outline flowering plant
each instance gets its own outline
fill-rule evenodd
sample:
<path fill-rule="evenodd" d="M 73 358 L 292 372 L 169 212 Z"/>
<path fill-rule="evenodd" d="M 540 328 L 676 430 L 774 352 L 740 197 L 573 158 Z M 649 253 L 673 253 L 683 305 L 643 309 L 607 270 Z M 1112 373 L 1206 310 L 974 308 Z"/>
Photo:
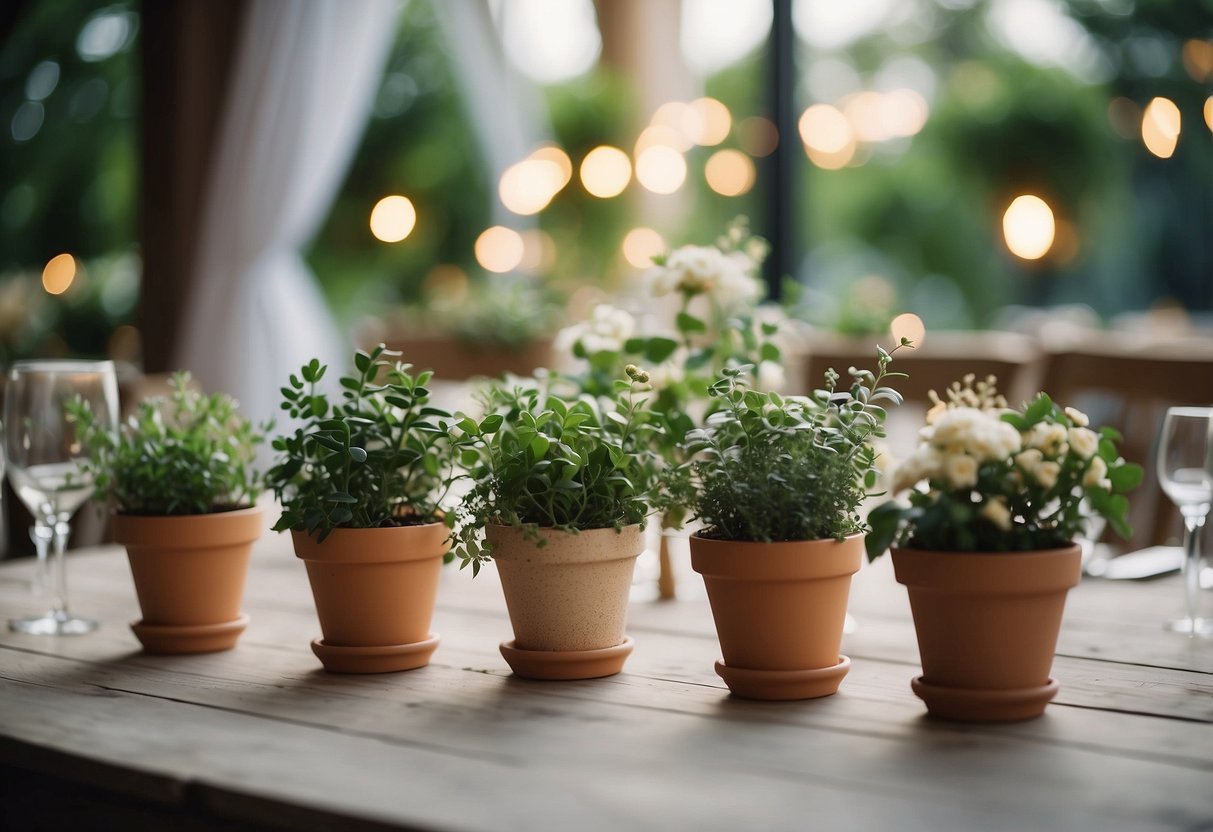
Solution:
<path fill-rule="evenodd" d="M 1128 502 L 1124 495 L 1142 480 L 1142 467 L 1123 461 L 1114 444 L 1122 438 L 1112 428 L 1089 429 L 1087 416 L 1072 408 L 1061 408 L 1042 392 L 1020 412 L 1007 408 L 992 379 L 977 382 L 970 376 L 948 389 L 946 402 L 935 396 L 917 450 L 893 472 L 893 492 L 920 486 L 909 493 L 909 506 L 891 501 L 875 508 L 867 517 L 872 529 L 865 544 L 872 560 L 894 543 L 932 551 L 1029 551 L 1065 546 L 1085 530 L 1084 502 L 1124 538 L 1132 534 L 1126 522 Z"/>
<path fill-rule="evenodd" d="M 831 369 L 826 375 L 826 386 L 809 396 L 787 396 L 749 389 L 743 378 L 749 367 L 725 369 L 709 392 L 723 407 L 708 418 L 706 427 L 689 432 L 683 450 L 691 460 L 665 474 L 665 500 L 690 507 L 696 519 L 706 524 L 701 534 L 714 539 L 764 542 L 838 539 L 867 530 L 857 510 L 877 480 L 875 440 L 884 436 L 885 410 L 878 402 L 900 403 L 901 395 L 883 384 L 887 379 L 905 374 L 888 372 L 892 352 L 879 350 L 879 372 L 852 369 L 850 388 L 837 389 L 839 375 Z"/>
<path fill-rule="evenodd" d="M 756 275 L 768 250 L 766 242 L 750 234 L 744 217 L 737 219 L 713 246 L 684 246 L 654 259 L 654 266 L 645 277 L 650 298 L 677 295 L 680 301 L 671 332 L 641 334 L 634 318 L 625 311 L 606 305 L 597 306 L 589 319 L 561 331 L 554 344 L 558 351 L 568 351 L 583 362 L 582 371 L 564 376 L 563 380 L 582 392 L 597 395 L 608 393 L 622 366 L 630 362 L 649 365 L 651 396 L 649 407 L 662 421 L 662 430 L 653 435 L 658 452 L 669 462 L 681 462 L 680 445 L 705 414 L 721 407 L 721 401 L 708 393 L 724 369 L 750 365 L 756 367 L 755 385 L 764 391 L 782 387 L 784 376 L 779 347 L 771 340 L 777 331 L 776 323 L 756 321 L 754 305 L 762 297 L 762 284 Z"/>
<path fill-rule="evenodd" d="M 486 524 L 501 524 L 524 530 L 543 546 L 538 528 L 574 531 L 642 524 L 650 509 L 660 465 L 651 437 L 658 428 L 642 394 L 647 390 L 648 374 L 633 365 L 627 365 L 627 380 L 616 380 L 610 395 L 598 397 L 583 395 L 567 400 L 553 393 L 544 380 L 494 384 L 483 396 L 486 414 L 480 421 L 460 415 L 454 425 L 462 463 L 474 485 L 457 510 L 453 553 L 476 574 L 492 552 L 480 532 Z"/>

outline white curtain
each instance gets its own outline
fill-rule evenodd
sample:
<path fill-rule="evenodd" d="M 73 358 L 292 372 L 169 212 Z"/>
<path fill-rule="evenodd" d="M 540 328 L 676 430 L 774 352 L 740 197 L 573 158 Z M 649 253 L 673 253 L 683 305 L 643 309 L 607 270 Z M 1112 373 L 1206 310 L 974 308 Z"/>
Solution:
<path fill-rule="evenodd" d="M 331 366 L 330 376 L 344 370 L 351 354 L 300 251 L 327 214 L 366 123 L 394 34 L 399 2 L 393 0 L 252 0 L 238 43 L 200 233 L 196 278 L 175 363 L 191 371 L 206 390 L 224 390 L 237 398 L 248 416 L 258 421 L 277 415 L 278 391 L 290 373 L 314 356 Z"/>

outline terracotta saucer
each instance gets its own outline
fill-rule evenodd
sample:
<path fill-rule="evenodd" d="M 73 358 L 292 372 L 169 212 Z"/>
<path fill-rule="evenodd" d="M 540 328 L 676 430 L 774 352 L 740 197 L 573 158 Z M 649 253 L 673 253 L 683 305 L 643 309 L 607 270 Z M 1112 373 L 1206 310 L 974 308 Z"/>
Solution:
<path fill-rule="evenodd" d="M 619 673 L 634 647 L 634 639 L 629 636 L 619 645 L 601 649 L 580 651 L 539 651 L 516 648 L 513 640 L 501 643 L 500 651 L 514 673 L 520 677 L 539 680 L 575 680 L 599 678 Z"/>
<path fill-rule="evenodd" d="M 242 613 L 238 619 L 213 625 L 152 625 L 137 621 L 131 623 L 130 627 L 143 646 L 145 652 L 157 654 L 188 654 L 218 652 L 233 648 L 237 640 L 249 624 L 250 617 Z"/>
<path fill-rule="evenodd" d="M 849 671 L 851 664 L 849 657 L 840 656 L 837 664 L 828 668 L 782 671 L 759 670 L 729 667 L 721 661 L 715 662 L 715 671 L 726 683 L 733 695 L 749 699 L 778 701 L 783 700 L 797 700 L 823 697 L 836 693 L 842 680 Z"/>
<path fill-rule="evenodd" d="M 439 635 L 431 633 L 424 641 L 400 645 L 378 646 L 349 646 L 327 645 L 319 637 L 311 642 L 312 650 L 328 672 L 358 674 L 385 673 L 416 669 L 428 665 L 439 642 Z"/>
<path fill-rule="evenodd" d="M 1000 722 L 1025 720 L 1040 716 L 1049 701 L 1053 699 L 1059 689 L 1058 683 L 1051 678 L 1044 686 L 1012 689 L 971 689 L 940 686 L 926 683 L 920 675 L 911 681 L 912 692 L 924 701 L 930 714 L 945 719 L 970 722 Z"/>

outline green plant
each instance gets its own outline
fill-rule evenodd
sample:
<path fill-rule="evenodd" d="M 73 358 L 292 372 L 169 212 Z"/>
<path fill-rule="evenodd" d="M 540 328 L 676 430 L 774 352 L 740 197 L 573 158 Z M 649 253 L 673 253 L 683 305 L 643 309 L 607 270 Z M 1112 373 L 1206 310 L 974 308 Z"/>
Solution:
<path fill-rule="evenodd" d="M 438 506 L 457 477 L 447 412 L 428 405 L 430 372 L 411 374 L 409 365 L 390 360 L 400 356 L 380 345 L 368 353 L 358 350 L 354 355 L 355 374 L 341 378 L 342 400 L 332 404 L 317 388 L 327 368 L 314 358 L 282 388 L 282 408 L 303 423 L 292 432 L 274 439 L 273 448 L 281 454 L 266 480 L 282 503 L 283 512 L 274 530 L 302 530 L 323 540 L 336 528 L 365 528 L 433 522 L 444 517 Z"/>
<path fill-rule="evenodd" d="M 1085 529 L 1084 499 L 1092 512 L 1105 517 L 1115 532 L 1126 538 L 1132 534 L 1126 520 L 1129 505 L 1124 493 L 1136 487 L 1142 479 L 1142 468 L 1121 458 L 1115 444 L 1122 437 L 1113 429 L 1089 430 L 1087 417 L 1076 409 L 1059 407 L 1043 392 L 1021 410 L 1009 410 L 996 390 L 993 377 L 976 383 L 971 375 L 948 390 L 948 402 L 936 398 L 917 450 L 894 471 L 894 491 L 927 485 L 909 492 L 908 505 L 891 500 L 873 509 L 868 518 L 873 530 L 866 540 L 870 560 L 894 544 L 935 551 L 1028 551 L 1066 546 Z"/>
<path fill-rule="evenodd" d="M 807 396 L 788 396 L 751 389 L 744 379 L 752 367 L 726 368 L 709 392 L 722 406 L 708 418 L 704 427 L 689 432 L 682 450 L 690 460 L 668 472 L 662 499 L 672 504 L 689 506 L 694 517 L 706 525 L 701 535 L 715 539 L 767 542 L 840 538 L 866 530 L 857 510 L 877 481 L 875 440 L 884 436 L 885 409 L 878 402 L 900 403 L 902 396 L 883 382 L 905 374 L 888 372 L 892 353 L 878 348 L 878 372 L 853 369 L 850 389 L 837 390 L 838 374 L 831 370 L 826 375 L 826 386 Z"/>
<path fill-rule="evenodd" d="M 642 524 L 650 508 L 660 462 L 653 448 L 652 435 L 658 428 L 644 398 L 638 396 L 647 386 L 648 374 L 629 364 L 626 379 L 616 381 L 611 395 L 598 397 L 583 395 L 567 401 L 551 392 L 544 380 L 490 386 L 484 398 L 486 416 L 479 421 L 463 415 L 458 422 L 462 460 L 472 479 L 472 489 L 459 508 L 454 550 L 464 566 L 472 564 L 474 575 L 491 553 L 480 532 L 489 523 L 524 529 L 543 545 L 537 531 L 540 527 L 570 532 Z"/>
<path fill-rule="evenodd" d="M 114 432 L 98 422 L 87 401 L 78 398 L 68 403 L 69 416 L 75 421 L 77 436 L 89 454 L 84 468 L 93 478 L 97 499 L 112 499 L 122 514 L 166 516 L 204 514 L 252 506 L 260 487 L 260 478 L 253 466 L 257 449 L 270 425 L 257 429 L 237 412 L 238 404 L 224 393 L 206 395 L 190 387 L 190 375 L 181 371 L 172 377 L 172 395 L 142 401 L 134 414 Z"/>

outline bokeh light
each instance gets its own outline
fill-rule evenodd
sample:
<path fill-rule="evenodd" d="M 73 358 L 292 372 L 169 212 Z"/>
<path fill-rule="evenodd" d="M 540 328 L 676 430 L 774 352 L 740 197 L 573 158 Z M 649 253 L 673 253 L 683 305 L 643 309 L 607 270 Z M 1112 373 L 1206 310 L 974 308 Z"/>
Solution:
<path fill-rule="evenodd" d="M 543 230 L 533 229 L 522 233 L 523 247 L 523 255 L 518 265 L 518 269 L 529 274 L 544 274 L 550 272 L 555 265 L 557 254 L 556 246 L 552 236 Z"/>
<path fill-rule="evenodd" d="M 925 325 L 919 316 L 913 313 L 908 312 L 897 315 L 890 324 L 890 332 L 894 339 L 895 343 L 901 343 L 902 339 L 908 339 L 915 348 L 920 347 L 925 339 Z"/>
<path fill-rule="evenodd" d="M 68 290 L 76 277 L 77 267 L 75 259 L 69 253 L 61 253 L 51 258 L 44 268 L 42 275 L 42 283 L 44 288 L 49 294 L 56 295 L 62 294 Z"/>
<path fill-rule="evenodd" d="M 1111 128 L 1120 137 L 1126 139 L 1134 139 L 1139 135 L 1141 123 L 1141 108 L 1129 98 L 1123 96 L 1119 96 L 1110 101 L 1108 107 L 1108 117 Z"/>
<path fill-rule="evenodd" d="M 427 295 L 433 299 L 452 303 L 461 301 L 467 297 L 469 290 L 469 278 L 465 270 L 456 264 L 446 263 L 439 263 L 432 267 L 423 280 L 423 287 Z"/>
<path fill-rule="evenodd" d="M 742 120 L 737 126 L 738 139 L 743 150 L 755 157 L 764 157 L 769 155 L 776 149 L 779 139 L 778 130 L 772 121 L 764 117 L 754 116 Z"/>
<path fill-rule="evenodd" d="M 643 227 L 638 227 L 630 230 L 623 239 L 622 249 L 625 260 L 634 268 L 643 269 L 653 265 L 652 258 L 664 252 L 666 248 L 666 243 L 660 234 L 651 228 Z"/>
<path fill-rule="evenodd" d="M 626 153 L 619 148 L 605 145 L 596 147 L 588 153 L 582 161 L 580 168 L 580 178 L 585 190 L 595 197 L 606 198 L 617 196 L 627 187 L 632 173 L 630 160 Z"/>
<path fill-rule="evenodd" d="M 643 150 L 638 156 L 636 162 L 636 177 L 642 186 L 655 194 L 671 194 L 678 190 L 686 179 L 687 169 L 685 160 L 679 152 L 673 148 L 662 145 L 654 145 Z"/>
<path fill-rule="evenodd" d="M 732 116 L 726 105 L 714 98 L 703 97 L 691 102 L 683 114 L 683 130 L 691 141 L 702 146 L 714 146 L 721 143 L 728 135 L 732 126 Z"/>
<path fill-rule="evenodd" d="M 1175 151 L 1181 130 L 1181 114 L 1174 102 L 1164 97 L 1156 97 L 1149 102 L 1143 114 L 1141 126 L 1141 138 L 1147 149 L 1155 156 L 1165 159 L 1170 157 Z"/>
<path fill-rule="evenodd" d="M 1213 131 L 1213 96 L 1211 96 L 1204 101 L 1203 112 L 1205 121 L 1210 130 Z"/>
<path fill-rule="evenodd" d="M 676 129 L 663 124 L 647 126 L 641 133 L 634 146 L 634 153 L 638 156 L 647 148 L 655 146 L 662 146 L 669 147 L 681 152 L 690 149 L 692 143 L 683 133 Z"/>
<path fill-rule="evenodd" d="M 824 104 L 818 104 L 807 108 L 799 120 L 798 129 L 811 162 L 825 169 L 839 169 L 849 163 L 855 155 L 856 145 L 855 135 L 847 118 L 835 107 Z"/>
<path fill-rule="evenodd" d="M 747 155 L 737 150 L 727 149 L 714 152 L 705 165 L 705 177 L 710 188 L 721 195 L 733 197 L 746 193 L 753 187 L 756 175 L 754 163 Z"/>
<path fill-rule="evenodd" d="M 1025 194 L 1015 198 L 1004 213 L 1002 222 L 1005 241 L 1008 248 L 1014 255 L 1026 260 L 1036 260 L 1047 254 L 1054 242 L 1056 227 L 1054 215 L 1048 204 L 1037 195 Z"/>
<path fill-rule="evenodd" d="M 519 267 L 525 254 L 525 244 L 521 235 L 515 230 L 501 226 L 492 226 L 480 234 L 475 243 L 474 248 L 476 260 L 485 270 L 496 273 L 507 273 Z"/>
<path fill-rule="evenodd" d="M 1182 59 L 1185 70 L 1194 81 L 1202 83 L 1213 78 L 1213 42 L 1199 39 L 1190 39 L 1184 43 L 1182 51 Z"/>
<path fill-rule="evenodd" d="M 545 144 L 537 148 L 531 155 L 531 159 L 551 162 L 557 165 L 561 173 L 561 181 L 560 188 L 565 187 L 571 179 L 573 171 L 572 162 L 567 152 L 562 148 L 553 144 Z"/>
<path fill-rule="evenodd" d="M 399 242 L 407 238 L 415 227 L 417 216 L 412 201 L 401 195 L 390 195 L 379 200 L 373 208 L 370 217 L 369 223 L 372 234 L 381 241 L 389 243 Z"/>
<path fill-rule="evenodd" d="M 511 212 L 522 215 L 531 215 L 543 210 L 563 187 L 566 181 L 563 170 L 556 161 L 531 157 L 509 167 L 503 172 L 499 185 L 499 196 L 503 205 Z"/>

